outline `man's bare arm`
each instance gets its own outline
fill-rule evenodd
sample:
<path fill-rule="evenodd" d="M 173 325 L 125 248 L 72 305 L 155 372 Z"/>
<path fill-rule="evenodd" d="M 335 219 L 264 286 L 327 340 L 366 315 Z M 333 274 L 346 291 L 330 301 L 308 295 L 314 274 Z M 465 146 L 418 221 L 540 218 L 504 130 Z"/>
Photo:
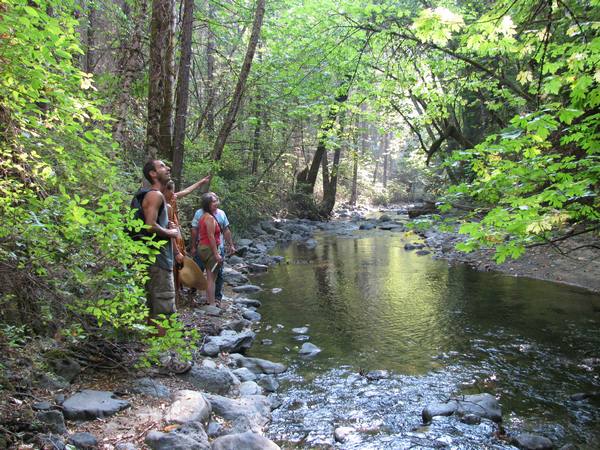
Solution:
<path fill-rule="evenodd" d="M 179 236 L 179 230 L 176 228 L 172 229 L 161 227 L 158 223 L 158 215 L 160 207 L 163 202 L 163 195 L 157 191 L 150 191 L 145 196 L 142 204 L 145 220 L 145 224 L 150 227 L 150 231 L 156 234 L 157 236 L 165 238 L 175 238 Z"/>

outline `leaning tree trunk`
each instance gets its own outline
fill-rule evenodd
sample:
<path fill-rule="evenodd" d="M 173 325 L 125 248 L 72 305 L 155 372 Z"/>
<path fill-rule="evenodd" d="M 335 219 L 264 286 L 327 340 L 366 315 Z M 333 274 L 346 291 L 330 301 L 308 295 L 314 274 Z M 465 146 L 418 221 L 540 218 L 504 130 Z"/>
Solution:
<path fill-rule="evenodd" d="M 227 139 L 233 127 L 242 98 L 246 82 L 250 72 L 254 55 L 260 36 L 265 9 L 265 0 L 257 0 L 256 8 L 252 30 L 246 53 L 233 96 L 227 115 L 221 127 L 213 148 L 213 160 L 218 161 L 221 159 L 223 150 Z"/>
<path fill-rule="evenodd" d="M 152 159 L 157 157 L 172 160 L 171 131 L 170 121 L 172 113 L 167 112 L 165 101 L 172 90 L 173 74 L 172 63 L 173 49 L 174 31 L 173 27 L 175 6 L 174 0 L 152 0 L 152 15 L 150 29 L 150 57 L 148 103 L 148 111 L 146 152 Z M 170 110 L 172 111 L 172 102 Z"/>
<path fill-rule="evenodd" d="M 173 165 L 172 169 L 173 175 L 177 188 L 179 188 L 181 181 L 183 163 L 185 134 L 186 129 L 189 93 L 190 70 L 191 66 L 193 22 L 194 0 L 184 0 L 184 9 L 181 38 L 181 51 L 177 91 L 176 110 L 173 135 Z"/>

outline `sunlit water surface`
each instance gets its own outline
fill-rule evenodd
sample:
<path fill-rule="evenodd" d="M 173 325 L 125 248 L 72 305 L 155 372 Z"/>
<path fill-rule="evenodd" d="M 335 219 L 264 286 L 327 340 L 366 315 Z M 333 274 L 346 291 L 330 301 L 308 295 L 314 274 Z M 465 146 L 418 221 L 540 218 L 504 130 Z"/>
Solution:
<path fill-rule="evenodd" d="M 600 356 L 600 297 L 577 289 L 551 283 L 490 273 L 483 273 L 403 250 L 408 238 L 401 233 L 356 233 L 354 237 L 318 236 L 319 245 L 313 250 L 292 246 L 279 251 L 288 261 L 253 281 L 263 286 L 261 331 L 249 355 L 286 363 L 291 368 L 281 379 L 282 406 L 274 411 L 269 436 L 286 448 L 444 448 L 513 448 L 505 441 L 494 437 L 498 427 L 487 420 L 478 425 L 465 425 L 456 418 L 437 418 L 430 426 L 422 427 L 421 410 L 429 403 L 443 401 L 454 395 L 487 392 L 496 396 L 502 406 L 504 425 L 508 433 L 533 432 L 547 436 L 559 446 L 570 442 L 581 448 L 600 448 L 600 400 L 571 401 L 572 393 L 600 391 L 600 371 L 585 361 Z M 318 356 L 307 361 L 297 354 L 302 343 L 296 340 L 292 328 L 308 326 L 309 341 L 323 350 Z M 334 443 L 333 429 L 346 425 L 358 430 L 345 444 Z M 371 382 L 361 374 L 374 370 L 388 370 L 389 377 Z M 272 341 L 272 345 L 260 345 L 264 338 Z M 271 288 L 283 288 L 280 293 L 271 293 Z"/>

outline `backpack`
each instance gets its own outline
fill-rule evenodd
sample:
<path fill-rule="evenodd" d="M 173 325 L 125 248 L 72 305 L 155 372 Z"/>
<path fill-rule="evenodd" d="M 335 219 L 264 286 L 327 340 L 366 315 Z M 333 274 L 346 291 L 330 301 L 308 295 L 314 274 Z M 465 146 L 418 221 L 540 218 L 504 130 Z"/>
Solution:
<path fill-rule="evenodd" d="M 131 201 L 130 207 L 134 210 L 133 219 L 138 219 L 145 223 L 145 218 L 142 205 L 144 199 L 146 194 L 151 191 L 156 189 L 142 188 L 136 192 Z M 130 227 L 127 228 L 127 233 L 131 236 L 133 240 L 141 240 L 145 237 L 149 237 L 153 235 L 145 225 L 138 231 Z M 160 207 L 158 213 L 159 218 L 164 208 L 164 201 Z"/>

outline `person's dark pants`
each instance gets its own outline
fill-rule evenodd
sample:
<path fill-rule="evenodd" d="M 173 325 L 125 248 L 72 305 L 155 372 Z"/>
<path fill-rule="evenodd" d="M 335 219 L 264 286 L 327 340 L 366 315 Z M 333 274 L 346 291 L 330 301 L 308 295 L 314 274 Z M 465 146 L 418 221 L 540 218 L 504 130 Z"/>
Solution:
<path fill-rule="evenodd" d="M 216 276 L 215 285 L 215 300 L 222 300 L 223 296 L 222 290 L 224 285 L 223 270 L 224 263 L 219 265 Z M 204 264 L 202 262 L 197 252 L 194 256 L 194 261 L 197 263 L 201 270 L 205 270 Z M 224 262 L 225 254 L 224 248 L 220 248 L 220 253 Z"/>

